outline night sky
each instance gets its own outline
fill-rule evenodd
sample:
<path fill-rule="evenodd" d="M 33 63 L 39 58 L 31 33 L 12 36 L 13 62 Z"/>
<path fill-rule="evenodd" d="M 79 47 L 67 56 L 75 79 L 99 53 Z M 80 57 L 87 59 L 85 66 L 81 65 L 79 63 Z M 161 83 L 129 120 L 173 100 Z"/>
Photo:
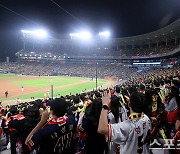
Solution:
<path fill-rule="evenodd" d="M 16 12 L 25 17 L 24 18 L 15 14 L 0 6 L 0 60 L 5 59 L 3 58 L 10 55 L 10 60 L 14 59 L 14 54 L 22 48 L 22 41 L 20 40 L 21 34 L 20 30 L 25 29 L 29 30 L 34 29 L 44 29 L 48 31 L 48 34 L 55 38 L 67 38 L 69 33 L 74 32 L 80 31 L 85 29 L 91 31 L 95 36 L 100 31 L 108 30 L 111 31 L 111 37 L 121 37 L 137 35 L 142 34 L 156 30 L 165 26 L 180 18 L 180 0 L 53 0 L 58 4 L 74 16 L 74 17 L 71 16 L 51 2 L 51 0 L 0 0 L 0 4 Z M 78 19 L 73 18 L 75 17 Z"/>

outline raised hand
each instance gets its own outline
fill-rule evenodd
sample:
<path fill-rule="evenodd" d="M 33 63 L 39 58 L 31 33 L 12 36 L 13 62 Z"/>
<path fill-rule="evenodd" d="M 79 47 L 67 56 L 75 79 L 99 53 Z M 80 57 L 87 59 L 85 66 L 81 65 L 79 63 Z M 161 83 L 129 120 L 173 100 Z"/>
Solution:
<path fill-rule="evenodd" d="M 107 91 L 103 91 L 105 92 L 102 92 L 102 104 L 104 105 L 108 105 L 109 106 L 111 101 L 110 96 L 109 92 L 108 94 Z"/>

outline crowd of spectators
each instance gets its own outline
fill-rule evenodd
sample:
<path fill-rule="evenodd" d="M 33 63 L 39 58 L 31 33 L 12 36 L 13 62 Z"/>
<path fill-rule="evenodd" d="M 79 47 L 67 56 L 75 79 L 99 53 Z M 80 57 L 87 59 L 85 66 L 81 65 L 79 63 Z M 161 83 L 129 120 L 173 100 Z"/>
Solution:
<path fill-rule="evenodd" d="M 113 57 L 117 58 L 118 57 L 127 57 L 131 58 L 136 57 L 148 57 L 146 56 L 153 57 L 158 57 L 162 55 L 163 54 L 168 53 L 179 47 L 179 44 L 171 43 L 166 44 L 168 45 L 164 44 L 158 44 L 160 45 L 154 44 L 150 46 L 149 45 L 143 46 L 124 46 L 118 47 L 116 46 L 112 47 L 108 46 L 104 47 L 94 47 L 90 48 L 90 47 L 75 48 L 72 47 L 64 49 L 53 50 L 53 49 L 49 51 L 42 51 L 37 49 L 31 50 L 22 50 L 17 53 L 17 54 L 19 58 L 28 59 L 35 59 L 42 60 L 48 59 L 55 60 L 62 59 L 65 57 L 91 57 L 105 57 L 103 58 Z"/>
<path fill-rule="evenodd" d="M 138 73 L 131 76 L 127 76 L 127 82 L 105 89 L 100 89 L 96 91 L 90 91 L 74 95 L 59 96 L 53 100 L 47 97 L 42 100 L 36 100 L 15 105 L 0 106 L 0 150 L 10 147 L 12 154 L 17 153 L 31 153 L 50 154 L 54 153 L 69 154 L 117 154 L 115 153 L 129 154 L 144 153 L 142 154 L 159 153 L 179 153 L 180 139 L 180 79 L 180 68 L 176 67 L 171 69 L 155 70 L 148 73 Z M 155 148 L 159 148 L 158 152 Z"/>
<path fill-rule="evenodd" d="M 135 69 L 133 68 L 124 67 L 124 66 L 116 64 L 97 64 L 97 67 L 95 62 L 91 64 L 85 62 L 83 63 L 35 63 L 1 63 L 0 68 L 2 72 L 5 72 L 19 74 L 27 75 L 40 76 L 62 75 L 84 77 L 95 78 L 96 76 L 96 66 L 97 68 L 97 74 L 98 78 L 115 77 L 117 77 L 123 79 L 135 72 Z"/>
<path fill-rule="evenodd" d="M 149 48 L 150 47 L 138 48 L 133 48 L 135 49 L 131 51 L 126 53 L 125 55 L 128 56 L 132 55 L 137 57 L 140 56 L 138 57 L 143 57 L 148 55 L 149 57 L 154 56 L 160 56 L 164 53 L 170 52 L 174 50 L 174 49 L 178 47 L 178 45 L 170 44 L 168 45 L 161 45 L 157 47 L 158 46 L 154 46 Z"/>

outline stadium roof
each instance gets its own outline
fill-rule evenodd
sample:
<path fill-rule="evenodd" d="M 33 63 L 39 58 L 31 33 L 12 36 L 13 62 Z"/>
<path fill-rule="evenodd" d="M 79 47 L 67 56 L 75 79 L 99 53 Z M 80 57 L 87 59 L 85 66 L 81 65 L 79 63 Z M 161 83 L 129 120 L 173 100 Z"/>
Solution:
<path fill-rule="evenodd" d="M 150 42 L 151 43 L 155 43 L 162 41 L 166 41 L 166 39 L 171 40 L 171 39 L 175 39 L 176 37 L 179 38 L 180 36 L 180 17 L 179 19 L 165 27 L 160 29 L 146 34 L 140 35 L 129 37 L 128 37 L 113 39 L 117 42 L 125 44 L 132 44 L 137 45 L 146 44 Z"/>

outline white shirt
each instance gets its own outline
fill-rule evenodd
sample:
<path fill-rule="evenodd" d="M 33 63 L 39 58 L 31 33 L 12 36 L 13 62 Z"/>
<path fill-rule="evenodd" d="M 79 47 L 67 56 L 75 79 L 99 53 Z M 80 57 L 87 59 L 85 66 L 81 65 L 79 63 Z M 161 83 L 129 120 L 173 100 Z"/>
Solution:
<path fill-rule="evenodd" d="M 128 116 L 127 115 L 128 110 L 123 106 L 124 107 L 120 107 L 119 110 L 119 117 L 118 122 L 122 122 L 126 120 L 127 120 Z M 117 150 L 117 146 L 120 145 L 112 142 L 109 142 L 108 147 L 108 153 L 111 154 L 115 154 Z M 108 118 L 109 124 L 115 124 L 116 122 L 115 123 L 115 118 L 112 112 L 110 111 L 108 114 Z"/>
<path fill-rule="evenodd" d="M 138 154 L 138 151 L 140 151 L 139 153 L 145 154 L 149 154 L 150 153 L 149 148 L 149 143 L 146 143 L 147 138 L 149 140 L 150 135 L 151 123 L 149 118 L 144 114 L 139 120 L 134 120 L 130 121 L 129 119 L 125 121 L 115 124 L 113 124 L 109 125 L 109 136 L 108 134 L 109 141 L 116 142 L 114 143 L 120 144 L 120 154 Z M 149 135 L 146 134 L 150 133 L 149 134 Z M 139 143 L 139 147 L 138 145 Z"/>

